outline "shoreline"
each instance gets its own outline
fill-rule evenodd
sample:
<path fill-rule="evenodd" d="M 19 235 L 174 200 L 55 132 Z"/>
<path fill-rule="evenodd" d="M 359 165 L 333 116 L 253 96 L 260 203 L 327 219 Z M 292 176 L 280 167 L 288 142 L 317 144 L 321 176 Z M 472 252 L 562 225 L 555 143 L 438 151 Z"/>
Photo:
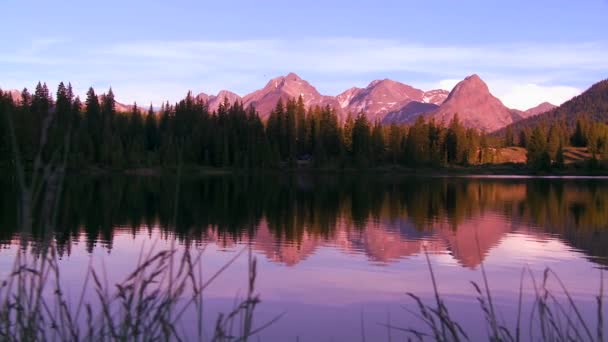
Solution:
<path fill-rule="evenodd" d="M 369 168 L 340 167 L 327 167 L 315 168 L 311 167 L 299 168 L 274 168 L 258 169 L 205 167 L 190 165 L 183 166 L 181 172 L 183 176 L 212 176 L 235 175 L 265 175 L 288 174 L 337 175 L 343 174 L 350 175 L 358 174 L 362 175 L 405 176 L 428 177 L 455 177 L 488 178 L 601 178 L 608 177 L 608 169 L 590 169 L 583 167 L 569 167 L 565 169 L 557 169 L 549 171 L 537 171 L 526 168 L 524 164 L 498 164 L 489 166 L 453 167 L 430 167 L 412 168 L 400 166 L 385 166 Z M 178 166 L 170 167 L 147 167 L 123 169 L 107 169 L 94 167 L 83 170 L 69 170 L 68 173 L 73 174 L 98 175 L 121 174 L 148 177 L 155 177 L 178 174 Z"/>
<path fill-rule="evenodd" d="M 415 168 L 396 165 L 389 165 L 367 168 L 345 167 L 309 167 L 287 168 L 269 168 L 259 169 L 212 167 L 192 165 L 184 165 L 181 170 L 182 176 L 194 177 L 238 175 L 296 175 L 300 174 L 309 175 L 380 175 L 384 176 L 447 177 L 494 178 L 601 178 L 608 177 L 608 168 L 590 169 L 580 164 L 570 164 L 564 169 L 555 169 L 548 171 L 540 171 L 528 169 L 525 164 L 487 164 L 475 166 L 423 167 Z M 160 167 L 114 168 L 104 168 L 96 166 L 87 166 L 83 168 L 67 168 L 66 174 L 76 176 L 91 176 L 124 175 L 147 177 L 174 176 L 178 174 L 178 166 Z M 6 167 L 0 167 L 0 174 L 11 174 L 12 170 Z"/>

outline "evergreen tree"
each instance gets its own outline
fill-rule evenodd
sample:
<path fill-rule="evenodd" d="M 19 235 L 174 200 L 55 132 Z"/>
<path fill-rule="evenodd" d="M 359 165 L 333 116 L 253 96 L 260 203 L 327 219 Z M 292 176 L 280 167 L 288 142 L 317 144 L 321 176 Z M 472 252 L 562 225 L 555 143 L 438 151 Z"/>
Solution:
<path fill-rule="evenodd" d="M 388 139 L 388 151 L 389 159 L 392 164 L 397 164 L 403 152 L 402 151 L 403 141 L 402 131 L 400 127 L 392 123 L 389 128 Z"/>
<path fill-rule="evenodd" d="M 541 127 L 538 126 L 533 129 L 530 139 L 529 143 L 527 145 L 527 162 L 530 167 L 537 170 L 548 170 L 551 165 L 551 159 L 548 152 L 546 135 Z"/>
<path fill-rule="evenodd" d="M 565 166 L 565 160 L 563 146 L 560 144 L 557 150 L 555 160 L 555 166 L 559 169 L 563 169 Z"/>
<path fill-rule="evenodd" d="M 559 126 L 554 124 L 550 127 L 548 137 L 547 146 L 547 150 L 552 160 L 555 160 L 557 155 L 558 149 L 562 148 L 561 134 Z"/>
<path fill-rule="evenodd" d="M 287 104 L 285 114 L 285 132 L 286 156 L 288 162 L 291 166 L 295 166 L 297 147 L 296 114 L 297 116 L 297 104 L 295 100 L 292 99 L 287 101 Z"/>
<path fill-rule="evenodd" d="M 370 128 L 369 123 L 365 114 L 360 113 L 354 123 L 352 139 L 353 158 L 358 166 L 365 167 L 369 165 L 370 152 L 371 140 Z"/>
<path fill-rule="evenodd" d="M 101 112 L 98 98 L 93 89 L 94 88 L 89 88 L 85 104 L 86 107 L 85 112 L 86 128 L 89 134 L 92 153 L 90 160 L 95 163 L 99 163 L 101 155 L 100 156 L 102 141 L 102 127 Z"/>
<path fill-rule="evenodd" d="M 347 153 L 351 153 L 353 152 L 352 145 L 352 137 L 354 125 L 354 121 L 350 112 L 349 112 L 346 119 L 342 132 L 342 140 L 344 148 Z"/>
<path fill-rule="evenodd" d="M 406 149 L 406 155 L 405 160 L 408 165 L 415 166 L 420 166 L 429 162 L 430 150 L 431 144 L 429 138 L 429 126 L 425 123 L 423 117 L 419 116 L 412 127 L 411 126 L 408 133 Z"/>
<path fill-rule="evenodd" d="M 140 111 L 136 103 L 134 103 L 132 111 L 130 114 L 129 119 L 128 128 L 127 149 L 128 160 L 131 165 L 136 166 L 141 165 L 144 159 L 143 153 L 145 142 L 145 131 L 143 119 Z"/>
<path fill-rule="evenodd" d="M 458 114 L 455 114 L 452 120 L 448 129 L 445 142 L 446 150 L 447 163 L 454 164 L 462 164 L 466 163 L 467 157 L 466 153 L 467 149 L 466 142 L 466 135 L 464 127 L 461 124 L 459 120 Z"/>
<path fill-rule="evenodd" d="M 298 98 L 295 110 L 296 112 L 296 126 L 297 134 L 296 132 L 297 140 L 297 155 L 301 156 L 310 152 L 307 145 L 307 136 L 306 113 L 306 109 L 302 95 L 301 94 Z"/>
<path fill-rule="evenodd" d="M 372 158 L 371 159 L 375 165 L 381 164 L 384 160 L 386 150 L 385 145 L 385 141 L 382 127 L 377 121 L 372 128 L 371 145 Z"/>
<path fill-rule="evenodd" d="M 150 105 L 145 121 L 146 141 L 145 147 L 147 151 L 152 152 L 156 151 L 159 146 L 160 139 L 159 136 L 157 120 L 156 115 L 154 112 L 152 105 Z"/>
<path fill-rule="evenodd" d="M 588 142 L 588 122 L 586 117 L 579 117 L 576 122 L 576 126 L 575 131 L 572 137 L 572 145 L 578 147 L 583 147 L 587 146 Z"/>

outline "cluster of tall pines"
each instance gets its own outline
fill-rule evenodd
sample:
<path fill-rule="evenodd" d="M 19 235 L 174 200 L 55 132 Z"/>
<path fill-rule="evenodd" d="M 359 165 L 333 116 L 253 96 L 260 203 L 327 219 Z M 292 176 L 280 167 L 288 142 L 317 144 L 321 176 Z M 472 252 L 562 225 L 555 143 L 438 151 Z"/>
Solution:
<path fill-rule="evenodd" d="M 559 120 L 550 124 L 544 122 L 520 130 L 516 137 L 511 126 L 505 129 L 504 146 L 519 146 L 527 149 L 527 162 L 530 167 L 537 169 L 564 168 L 564 148 L 569 147 L 584 147 L 591 155 L 590 166 L 599 167 L 599 160 L 608 158 L 608 125 L 602 122 L 589 120 L 587 116 L 581 114 L 576 120 L 575 128 L 570 129 L 565 121 Z"/>
<path fill-rule="evenodd" d="M 14 163 L 17 156 L 26 165 L 31 165 L 39 153 L 45 161 L 65 161 L 69 168 L 96 167 L 120 169 L 159 166 L 173 166 L 179 163 L 213 167 L 262 168 L 315 166 L 320 167 L 371 167 L 389 164 L 400 164 L 410 166 L 464 165 L 491 162 L 493 149 L 488 148 L 485 136 L 474 130 L 464 128 L 456 116 L 447 126 L 432 121 L 426 122 L 421 118 L 411 127 L 394 125 L 386 126 L 369 122 L 365 114 L 348 115 L 342 121 L 334 108 L 328 107 L 305 107 L 302 97 L 279 102 L 264 122 L 253 107 L 244 108 L 241 102 L 230 103 L 225 99 L 216 111 L 210 111 L 207 103 L 188 94 L 184 99 L 173 105 L 165 102 L 157 112 L 151 106 L 146 112 L 134 104 L 128 112 L 119 112 L 112 90 L 98 96 L 92 87 L 87 92 L 84 104 L 73 92 L 71 86 L 60 82 L 54 98 L 46 85 L 38 83 L 32 95 L 26 88 L 15 102 L 9 93 L 0 93 L 0 162 L 4 165 Z"/>

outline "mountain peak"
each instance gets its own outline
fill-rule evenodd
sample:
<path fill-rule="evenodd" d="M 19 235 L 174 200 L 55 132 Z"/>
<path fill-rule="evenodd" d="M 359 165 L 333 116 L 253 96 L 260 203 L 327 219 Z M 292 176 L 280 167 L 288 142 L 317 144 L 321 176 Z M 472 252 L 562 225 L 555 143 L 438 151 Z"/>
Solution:
<path fill-rule="evenodd" d="M 356 88 L 352 88 L 344 92 L 337 97 L 340 106 L 353 113 L 365 112 L 370 121 L 382 121 L 387 114 L 400 108 L 412 101 L 422 101 L 424 96 L 423 91 L 390 79 L 386 78 L 381 80 L 373 80 L 365 89 Z"/>
<path fill-rule="evenodd" d="M 463 80 L 474 80 L 481 81 L 483 82 L 478 74 L 472 74 L 468 76 Z"/>
<path fill-rule="evenodd" d="M 476 73 L 472 75 L 468 76 L 463 80 L 456 84 L 456 85 L 449 94 L 446 100 L 447 101 L 452 97 L 457 95 L 462 96 L 491 96 L 489 89 L 487 85 Z"/>
<path fill-rule="evenodd" d="M 295 84 L 300 84 L 304 83 L 309 84 L 301 78 L 296 74 L 291 72 L 286 75 L 275 77 L 268 82 L 265 89 L 277 89 L 281 88 Z"/>
<path fill-rule="evenodd" d="M 217 95 L 217 97 L 222 98 L 226 97 L 230 99 L 233 98 L 239 98 L 241 97 L 237 94 L 228 90 L 220 90 Z"/>
<path fill-rule="evenodd" d="M 409 87 L 409 86 L 399 82 L 386 78 L 385 79 L 379 80 L 375 80 L 369 83 L 370 84 L 366 87 L 369 88 L 377 87 L 381 86 L 386 87 L 401 86 L 405 86 Z"/>
<path fill-rule="evenodd" d="M 254 105 L 262 117 L 266 117 L 274 108 L 279 99 L 285 101 L 291 98 L 303 97 L 304 103 L 306 107 L 317 105 L 321 106 L 328 105 L 335 108 L 341 108 L 335 98 L 321 95 L 316 89 L 305 80 L 302 79 L 296 74 L 292 72 L 284 76 L 281 76 L 271 79 L 265 87 L 245 96 L 243 99 L 244 106 Z"/>
<path fill-rule="evenodd" d="M 465 77 L 465 79 L 459 83 L 469 84 L 482 85 L 486 87 L 487 89 L 487 85 L 478 74 L 473 74 L 472 75 Z"/>
<path fill-rule="evenodd" d="M 301 79 L 296 73 L 292 72 L 290 72 L 285 76 L 283 77 L 287 80 L 302 81 L 302 77 Z"/>
<path fill-rule="evenodd" d="M 497 98 L 492 95 L 487 85 L 476 73 L 467 77 L 456 85 L 450 93 L 444 103 L 435 111 L 429 114 L 436 119 L 447 123 L 452 119 L 455 113 L 459 113 L 459 117 L 465 126 L 475 128 L 483 131 L 490 132 L 505 126 L 513 122 L 514 118 L 512 112 Z"/>

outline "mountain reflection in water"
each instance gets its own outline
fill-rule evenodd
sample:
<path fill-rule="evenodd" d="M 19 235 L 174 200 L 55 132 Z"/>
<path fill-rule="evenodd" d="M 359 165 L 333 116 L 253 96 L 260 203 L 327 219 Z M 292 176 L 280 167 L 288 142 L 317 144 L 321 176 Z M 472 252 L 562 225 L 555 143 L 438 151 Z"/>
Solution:
<path fill-rule="evenodd" d="M 92 251 L 97 244 L 112 250 L 114 237 L 118 234 L 141 234 L 158 228 L 164 237 L 175 237 L 183 244 L 213 242 L 224 248 L 246 241 L 270 260 L 291 266 L 297 264 L 323 246 L 332 246 L 345 253 L 363 253 L 373 262 L 381 265 L 420 253 L 424 247 L 431 253 L 448 252 L 463 267 L 476 268 L 507 233 L 521 233 L 540 241 L 553 237 L 582 252 L 597 265 L 607 265 L 608 183 L 602 180 L 431 178 L 300 176 L 285 177 L 267 176 L 254 177 L 222 176 L 182 180 L 177 204 L 175 199 L 176 178 L 107 177 L 75 180 L 67 182 L 58 219 L 58 230 L 54 232 L 61 253 L 69 253 L 71 243 L 84 236 L 88 251 Z M 5 182 L 2 193 L 0 241 L 7 244 L 16 236 L 14 188 Z M 42 234 L 34 230 L 31 239 L 32 243 L 41 242 Z M 177 205 L 177 218 L 173 219 Z"/>

